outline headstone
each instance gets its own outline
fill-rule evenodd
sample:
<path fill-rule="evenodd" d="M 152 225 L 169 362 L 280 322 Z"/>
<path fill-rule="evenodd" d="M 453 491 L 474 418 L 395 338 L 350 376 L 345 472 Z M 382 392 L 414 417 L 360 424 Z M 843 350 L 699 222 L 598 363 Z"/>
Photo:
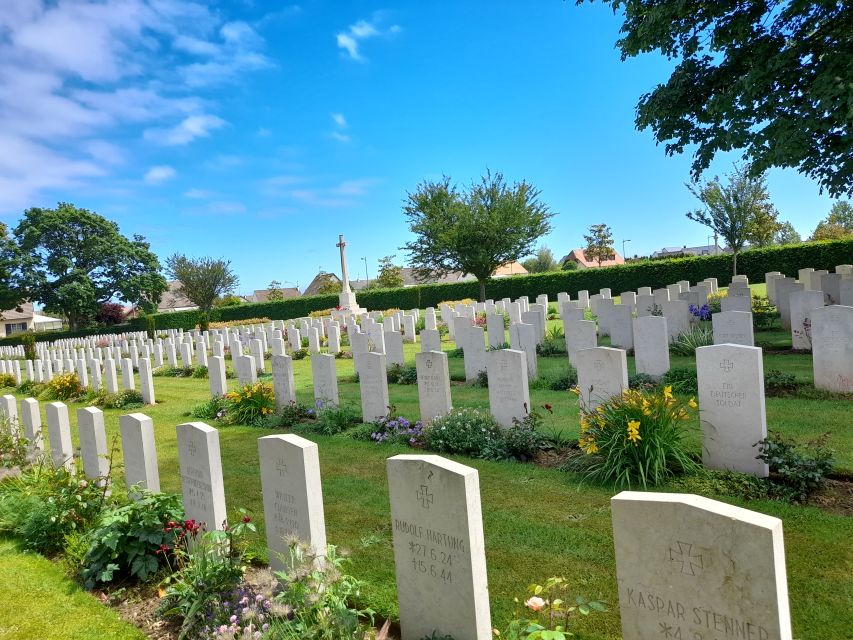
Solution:
<path fill-rule="evenodd" d="M 25 398 L 20 401 L 19 408 L 19 416 L 22 428 L 23 436 L 28 442 L 28 454 L 32 457 L 44 450 L 42 430 L 42 424 L 38 401 L 33 398 Z"/>
<path fill-rule="evenodd" d="M 690 315 L 688 302 L 681 300 L 675 300 L 664 304 L 662 311 L 663 317 L 666 318 L 670 342 L 674 341 L 683 333 L 689 330 L 690 326 Z"/>
<path fill-rule="evenodd" d="M 583 349 L 595 348 L 597 344 L 596 322 L 592 321 L 580 320 L 570 324 L 565 336 L 568 357 L 571 364 L 576 367 L 576 354 Z"/>
<path fill-rule="evenodd" d="M 536 379 L 538 376 L 538 371 L 536 335 L 536 330 L 532 325 L 520 323 L 515 325 L 510 325 L 510 345 L 513 350 L 521 351 L 525 352 L 528 375 L 528 379 Z"/>
<path fill-rule="evenodd" d="M 8 427 L 11 434 L 16 439 L 20 431 L 17 404 L 17 400 L 14 395 L 8 394 L 0 397 L 0 414 L 8 423 Z"/>
<path fill-rule="evenodd" d="M 187 519 L 192 519 L 199 523 L 203 523 L 208 531 L 225 528 L 227 518 L 220 452 L 219 435 L 217 430 L 202 422 L 190 422 L 176 426 L 178 448 L 179 466 L 185 515 Z"/>
<path fill-rule="evenodd" d="M 272 369 L 272 376 L 275 405 L 278 411 L 291 404 L 296 402 L 295 386 L 293 372 L 292 357 L 285 355 L 273 355 L 271 363 Z M 313 363 L 315 356 L 312 359 L 312 369 Z"/>
<path fill-rule="evenodd" d="M 723 311 L 712 315 L 712 324 L 714 344 L 735 344 L 754 347 L 753 320 L 751 312 L 737 311 Z"/>
<path fill-rule="evenodd" d="M 420 640 L 426 637 L 450 635 L 456 640 L 488 640 L 492 637 L 478 474 L 477 470 L 435 455 L 397 455 L 387 461 L 398 601 L 402 640 Z"/>
<path fill-rule="evenodd" d="M 180 346 L 181 366 L 186 369 L 192 368 L 193 366 L 192 348 L 190 343 L 186 342 L 182 342 Z M 124 365 L 122 365 L 123 371 L 124 369 Z"/>
<path fill-rule="evenodd" d="M 848 277 L 844 277 L 839 286 L 839 304 L 845 306 L 853 306 L 853 276 Z M 16 366 L 18 364 L 16 360 L 15 362 Z"/>
<path fill-rule="evenodd" d="M 814 310 L 811 314 L 811 334 L 814 383 L 817 388 L 838 393 L 853 393 L 853 306 L 835 305 Z"/>
<path fill-rule="evenodd" d="M 633 640 L 792 640 L 782 528 L 782 520 L 696 495 L 625 491 L 612 498 L 611 502 L 622 637 Z"/>
<path fill-rule="evenodd" d="M 320 337 L 318 329 L 314 327 L 309 328 L 307 333 L 309 342 L 309 352 L 313 354 L 320 352 Z"/>
<path fill-rule="evenodd" d="M 473 326 L 461 327 L 457 326 L 457 342 L 463 350 L 465 377 L 467 381 L 476 380 L 479 374 L 486 369 L 486 361 L 485 338 L 482 327 Z"/>
<path fill-rule="evenodd" d="M 442 415 L 449 413 L 452 408 L 447 355 L 439 351 L 422 351 L 416 355 L 416 364 L 419 404 L 421 421 L 425 424 Z"/>
<path fill-rule="evenodd" d="M 660 316 L 646 316 L 633 319 L 633 335 L 636 372 L 659 378 L 670 369 L 669 346 L 669 337 L 666 318 Z"/>
<path fill-rule="evenodd" d="M 295 538 L 308 545 L 314 554 L 324 556 L 326 549 L 326 536 L 318 448 L 315 443 L 294 434 L 277 434 L 258 438 L 258 445 L 266 534 L 270 565 L 273 571 L 289 570 L 289 539 Z"/>
<path fill-rule="evenodd" d="M 208 361 L 208 371 L 210 394 L 212 398 L 223 396 L 227 393 L 226 366 L 224 357 L 220 356 L 211 356 Z"/>
<path fill-rule="evenodd" d="M 135 385 L 133 368 L 131 358 L 123 358 L 121 361 L 122 383 L 122 388 L 125 390 L 135 390 Z"/>
<path fill-rule="evenodd" d="M 138 358 L 139 367 L 140 389 L 144 404 L 154 405 L 156 402 L 153 379 L 150 360 L 147 358 Z"/>
<path fill-rule="evenodd" d="M 340 327 L 334 323 L 329 326 L 327 342 L 329 353 L 336 354 L 341 351 L 341 334 Z M 284 355 L 283 352 L 277 355 Z"/>
<path fill-rule="evenodd" d="M 756 459 L 757 451 L 753 445 L 767 437 L 765 406 L 762 348 L 729 344 L 697 347 L 696 355 L 703 462 L 709 468 L 736 471 L 753 474 L 759 477 L 768 477 L 768 467 L 763 461 Z"/>
<path fill-rule="evenodd" d="M 822 276 L 828 274 L 828 270 L 813 270 L 809 275 L 808 281 L 805 289 L 817 290 L 817 291 L 821 290 L 821 282 Z"/>
<path fill-rule="evenodd" d="M 513 425 L 513 419 L 523 420 L 531 410 L 525 352 L 511 349 L 504 349 L 487 352 L 487 367 L 490 410 L 496 421 L 503 427 L 509 427 Z"/>
<path fill-rule="evenodd" d="M 782 326 L 784 330 L 791 330 L 790 311 L 790 295 L 795 292 L 804 290 L 806 287 L 801 283 L 797 283 L 791 278 L 780 278 L 775 281 L 776 293 L 776 305 L 779 312 Z"/>
<path fill-rule="evenodd" d="M 504 316 L 499 314 L 488 314 L 486 318 L 487 320 L 487 336 L 489 347 L 495 349 L 502 348 L 506 341 L 505 325 Z"/>
<path fill-rule="evenodd" d="M 840 288 L 842 279 L 842 275 L 837 273 L 827 274 L 820 276 L 820 288 L 824 295 L 824 300 L 825 304 L 830 305 L 841 304 L 840 297 Z"/>
<path fill-rule="evenodd" d="M 315 401 L 323 403 L 331 403 L 335 405 L 339 405 L 339 399 L 335 357 L 329 354 L 316 353 L 311 355 L 311 365 L 314 395 Z"/>
<path fill-rule="evenodd" d="M 105 432 L 103 411 L 95 407 L 85 407 L 77 410 L 77 416 L 82 464 L 86 477 L 92 480 L 101 479 L 105 481 L 110 471 L 110 463 Z"/>
<path fill-rule="evenodd" d="M 785 276 L 780 272 L 774 271 L 765 273 L 765 281 L 768 300 L 775 305 L 775 281 L 779 278 Z"/>
<path fill-rule="evenodd" d="M 575 365 L 577 370 L 580 406 L 587 411 L 592 411 L 599 405 L 618 395 L 628 388 L 627 361 L 625 350 L 606 347 L 596 347 L 579 351 L 575 355 Z"/>
<path fill-rule="evenodd" d="M 402 367 L 405 363 L 403 345 L 403 335 L 398 331 L 386 331 L 384 335 L 386 356 L 388 366 L 392 366 L 396 365 Z"/>
<path fill-rule="evenodd" d="M 822 291 L 808 289 L 791 293 L 789 297 L 792 349 L 811 350 L 811 315 L 813 310 L 824 307 L 824 295 Z"/>
<path fill-rule="evenodd" d="M 437 329 L 425 329 L 420 333 L 421 349 L 422 352 L 433 351 L 441 351 L 440 334 Z"/>
<path fill-rule="evenodd" d="M 581 303 L 582 308 L 587 309 L 590 307 L 590 299 L 589 294 L 587 290 L 580 290 L 577 295 L 577 301 Z"/>
<path fill-rule="evenodd" d="M 610 334 L 612 346 L 628 350 L 634 348 L 633 339 L 633 331 L 631 307 L 624 305 L 615 305 L 610 311 Z"/>
<path fill-rule="evenodd" d="M 70 471 L 74 468 L 73 450 L 68 409 L 67 405 L 61 402 L 51 402 L 46 405 L 46 414 L 49 440 L 51 451 L 51 458 L 55 467 L 63 466 Z"/>
<path fill-rule="evenodd" d="M 359 380 L 363 422 L 369 423 L 388 415 L 390 402 L 388 392 L 386 366 L 386 360 L 384 354 L 369 352 L 364 355 L 363 364 L 359 376 Z"/>
<path fill-rule="evenodd" d="M 751 313 L 752 309 L 752 304 L 750 291 L 747 287 L 745 290 L 746 295 L 740 295 L 744 291 L 730 288 L 728 294 L 720 299 L 721 311 L 726 312 L 730 311 L 739 312 L 747 312 Z"/>
<path fill-rule="evenodd" d="M 247 385 L 257 383 L 257 369 L 254 356 L 249 355 L 238 355 L 232 360 L 240 385 Z"/>
<path fill-rule="evenodd" d="M 249 343 L 251 353 L 253 369 L 261 373 L 265 370 L 264 351 L 263 342 L 259 339 L 252 339 Z M 319 342 L 319 338 L 317 338 L 317 342 Z M 319 352 L 319 345 L 317 349 Z M 310 340 L 310 334 L 309 336 L 309 342 Z"/>
<path fill-rule="evenodd" d="M 104 381 L 106 389 L 109 394 L 115 394 L 119 391 L 116 367 L 114 359 L 108 358 L 104 362 Z"/>
<path fill-rule="evenodd" d="M 142 413 L 133 413 L 120 416 L 119 420 L 125 471 L 125 481 L 128 489 L 138 484 L 144 489 L 154 492 L 160 492 L 159 474 L 152 419 Z"/>

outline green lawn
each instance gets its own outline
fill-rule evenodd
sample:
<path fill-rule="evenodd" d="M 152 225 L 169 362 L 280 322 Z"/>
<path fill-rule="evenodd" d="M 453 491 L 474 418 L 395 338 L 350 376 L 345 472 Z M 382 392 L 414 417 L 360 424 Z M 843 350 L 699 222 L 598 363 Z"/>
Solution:
<path fill-rule="evenodd" d="M 456 458 L 480 471 L 492 615 L 495 626 L 503 626 L 517 606 L 512 598 L 523 595 L 527 585 L 556 574 L 568 577 L 577 593 L 608 600 L 613 611 L 584 621 L 580 628 L 596 639 L 620 638 L 609 503 L 613 490 L 592 486 L 580 486 L 578 476 L 527 464 L 497 463 Z M 351 572 L 367 582 L 363 600 L 382 615 L 396 615 L 395 586 L 384 459 L 404 450 L 336 437 L 308 436 L 319 444 L 328 540 L 352 552 Z M 853 625 L 850 603 L 853 598 L 853 552 L 849 543 L 850 519 L 813 509 L 772 502 L 730 502 L 783 519 L 795 637 L 824 640 L 846 637 Z M 850 429 L 850 402 L 767 398 L 768 428 L 805 439 L 831 430 L 841 468 L 853 470 L 853 436 Z M 154 419 L 162 490 L 180 491 L 175 426 L 187 420 L 188 408 L 209 398 L 207 380 L 156 377 L 157 406 L 141 410 Z M 249 508 L 261 525 L 263 521 L 256 438 L 270 432 L 248 427 L 223 427 L 220 435 L 228 509 Z M 553 404 L 554 414 L 545 416 L 547 431 L 578 435 L 577 398 L 568 392 L 531 390 L 532 405 Z M 793 371 L 802 380 L 811 380 L 810 358 L 802 355 L 772 355 L 765 358 L 765 367 Z M 390 397 L 399 415 L 418 418 L 417 387 L 390 385 Z M 456 385 L 452 387 L 454 406 L 488 406 L 487 389 Z M 338 360 L 340 397 L 359 406 L 358 385 L 352 381 L 352 360 Z M 299 400 L 312 403 L 310 363 L 308 359 L 294 362 Z M 118 439 L 118 410 L 105 411 L 108 439 Z M 541 372 L 567 368 L 566 357 L 541 358 Z M 450 358 L 451 373 L 463 373 L 463 360 Z M 673 366 L 695 366 L 693 358 L 673 358 Z M 413 361 L 417 345 L 406 345 L 406 361 Z M 118 478 L 122 476 L 120 453 L 113 459 Z M 24 607 L 43 617 L 41 605 Z"/>
<path fill-rule="evenodd" d="M 115 612 L 109 609 L 65 576 L 60 566 L 36 554 L 19 551 L 14 541 L 0 538 L 0 638 L 8 640 L 143 640 L 145 635 L 130 624 L 122 621 Z"/>

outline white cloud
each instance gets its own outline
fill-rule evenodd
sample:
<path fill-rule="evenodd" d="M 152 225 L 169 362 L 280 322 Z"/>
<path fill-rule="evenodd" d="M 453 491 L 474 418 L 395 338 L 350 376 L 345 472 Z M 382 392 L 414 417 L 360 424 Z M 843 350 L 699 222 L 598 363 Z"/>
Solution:
<path fill-rule="evenodd" d="M 272 64 L 260 51 L 264 41 L 247 23 L 226 21 L 197 0 L 0 0 L 0 138 L 4 155 L 16 161 L 0 161 L 0 215 L 37 200 L 44 190 L 72 188 L 108 174 L 115 166 L 133 157 L 106 140 L 117 127 L 129 127 L 121 131 L 128 147 L 144 127 L 145 138 L 172 146 L 207 136 L 227 123 L 215 113 L 215 106 L 196 93 L 196 88 L 226 81 L 239 81 L 243 74 Z M 193 56 L 191 63 L 180 66 L 180 57 Z"/>
<path fill-rule="evenodd" d="M 144 181 L 149 184 L 160 184 L 175 177 L 176 173 L 175 169 L 169 166 L 161 165 L 159 166 L 154 166 L 149 169 L 144 176 Z"/>
<path fill-rule="evenodd" d="M 380 28 L 379 24 L 382 20 L 383 15 L 377 11 L 370 20 L 360 20 L 349 26 L 346 30 L 335 35 L 338 48 L 343 49 L 352 60 L 363 62 L 367 61 L 360 51 L 360 43 L 365 40 L 376 37 L 396 35 L 402 29 L 396 24 L 384 29 Z"/>
<path fill-rule="evenodd" d="M 362 178 L 343 181 L 333 187 L 321 187 L 294 189 L 284 194 L 297 201 L 307 205 L 325 208 L 339 208 L 350 207 L 356 204 L 358 199 L 368 194 L 371 187 L 379 181 L 374 178 Z"/>
<path fill-rule="evenodd" d="M 352 139 L 349 135 L 336 131 L 332 131 L 329 135 L 335 140 L 343 143 L 348 142 Z"/>
<path fill-rule="evenodd" d="M 347 122 L 343 114 L 339 113 L 332 113 L 331 116 L 336 125 L 341 128 L 347 128 Z"/>
<path fill-rule="evenodd" d="M 144 136 L 151 141 L 170 146 L 187 144 L 195 139 L 210 136 L 210 132 L 223 126 L 227 123 L 217 116 L 206 114 L 189 116 L 175 126 L 167 129 L 155 128 L 145 130 Z"/>
<path fill-rule="evenodd" d="M 272 133 L 272 131 L 266 128 L 262 127 L 260 127 L 256 132 L 256 136 L 259 137 L 269 137 Z"/>
<path fill-rule="evenodd" d="M 215 193 L 211 191 L 196 188 L 192 188 L 183 193 L 184 197 L 192 199 L 209 199 L 215 197 Z"/>

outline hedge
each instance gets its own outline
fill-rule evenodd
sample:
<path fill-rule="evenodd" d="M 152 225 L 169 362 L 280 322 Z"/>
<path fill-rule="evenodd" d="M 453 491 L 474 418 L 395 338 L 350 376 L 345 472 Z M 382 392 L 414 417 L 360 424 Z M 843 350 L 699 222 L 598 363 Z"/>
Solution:
<path fill-rule="evenodd" d="M 490 280 L 486 286 L 487 297 L 496 299 L 545 294 L 555 300 L 559 292 L 568 292 L 574 299 L 580 289 L 595 293 L 602 288 L 610 288 L 614 296 L 624 291 L 634 291 L 643 286 L 659 288 L 681 280 L 688 280 L 694 283 L 709 277 L 716 277 L 722 287 L 731 281 L 733 256 L 729 254 L 639 261 L 611 267 L 515 276 Z M 837 264 L 853 263 L 853 238 L 841 240 L 816 242 L 748 250 L 738 255 L 738 272 L 754 283 L 764 282 L 765 273 L 775 270 L 794 277 L 800 268 L 808 267 L 832 271 Z M 360 291 L 357 295 L 360 306 L 373 310 L 435 307 L 443 301 L 479 297 L 479 286 L 476 281 Z M 261 317 L 282 320 L 306 316 L 313 311 L 327 309 L 338 304 L 337 294 L 286 299 L 281 301 L 216 308 L 211 314 L 211 321 L 230 321 Z M 97 334 L 145 330 L 145 318 L 136 318 L 128 324 L 73 332 L 59 332 L 36 335 L 40 341 Z M 154 314 L 157 329 L 193 329 L 199 322 L 199 311 Z M 12 337 L 0 339 L 0 344 L 18 344 L 21 340 Z"/>

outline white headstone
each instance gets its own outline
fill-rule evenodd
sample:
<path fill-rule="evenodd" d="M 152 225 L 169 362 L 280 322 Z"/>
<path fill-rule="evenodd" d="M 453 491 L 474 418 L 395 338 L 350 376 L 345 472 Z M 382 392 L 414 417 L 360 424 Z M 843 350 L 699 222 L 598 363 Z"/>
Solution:
<path fill-rule="evenodd" d="M 814 381 L 815 387 L 837 393 L 853 393 L 853 306 L 835 305 L 814 310 L 811 314 L 811 335 Z"/>
<path fill-rule="evenodd" d="M 751 312 L 737 311 L 723 311 L 712 315 L 712 323 L 714 344 L 736 344 L 748 346 L 754 346 L 753 320 Z"/>
<path fill-rule="evenodd" d="M 386 331 L 384 334 L 385 348 L 388 366 L 396 365 L 401 366 L 405 365 L 403 346 L 403 335 L 398 331 Z"/>
<path fill-rule="evenodd" d="M 23 436 L 28 442 L 28 452 L 31 457 L 44 450 L 42 428 L 42 424 L 38 401 L 33 398 L 25 398 L 20 401 L 19 408 L 19 416 L 22 428 Z"/>
<path fill-rule="evenodd" d="M 421 421 L 425 424 L 440 416 L 448 413 L 452 408 L 451 396 L 449 382 L 448 359 L 445 353 L 438 351 L 426 352 L 422 351 L 416 355 L 416 364 L 419 404 Z"/>
<path fill-rule="evenodd" d="M 105 432 L 103 411 L 95 407 L 85 407 L 77 409 L 77 416 L 82 464 L 85 475 L 90 479 L 106 479 L 110 470 L 110 464 Z"/>
<path fill-rule="evenodd" d="M 525 352 L 528 375 L 528 379 L 534 379 L 538 377 L 537 345 L 536 338 L 536 329 L 532 325 L 524 323 L 510 325 L 510 345 L 513 350 L 521 351 Z"/>
<path fill-rule="evenodd" d="M 790 294 L 789 298 L 792 345 L 792 349 L 811 350 L 811 315 L 814 310 L 824 306 L 824 293 L 820 291 L 807 289 L 800 291 L 796 291 Z"/>
<path fill-rule="evenodd" d="M 156 404 L 153 379 L 150 360 L 147 358 L 138 358 L 139 367 L 140 389 L 144 404 Z"/>
<path fill-rule="evenodd" d="M 133 413 L 119 416 L 125 473 L 125 481 L 128 488 L 138 484 L 144 489 L 154 492 L 160 492 L 159 474 L 152 419 L 142 413 Z"/>
<path fill-rule="evenodd" d="M 514 419 L 523 420 L 531 410 L 526 362 L 526 355 L 523 351 L 508 349 L 487 352 L 487 367 L 490 410 L 495 419 L 501 426 L 508 427 L 512 426 Z"/>
<path fill-rule="evenodd" d="M 696 495 L 625 491 L 611 499 L 617 577 L 623 638 L 634 640 L 792 640 L 791 631 L 782 528 L 782 520 Z"/>
<path fill-rule="evenodd" d="M 326 550 L 326 538 L 318 448 L 315 443 L 293 434 L 278 434 L 258 438 L 258 445 L 267 543 L 271 568 L 275 571 L 289 569 L 289 538 L 296 538 L 308 545 L 316 555 L 323 556 Z"/>
<path fill-rule="evenodd" d="M 227 518 L 221 462 L 218 430 L 202 422 L 190 422 L 176 426 L 181 483 L 184 508 L 187 519 L 193 519 L 198 523 L 204 523 L 208 531 L 225 527 Z"/>
<path fill-rule="evenodd" d="M 762 348 L 730 344 L 697 347 L 696 356 L 699 397 L 700 423 L 702 434 L 703 463 L 710 468 L 737 471 L 763 477 L 768 476 L 768 467 L 763 461 L 756 459 L 757 448 L 753 446 L 767 436 L 765 405 Z"/>
<path fill-rule="evenodd" d="M 369 423 L 388 415 L 390 405 L 387 382 L 386 361 L 384 354 L 369 352 L 363 355 L 363 363 L 359 375 L 359 381 L 363 422 Z"/>
<path fill-rule="evenodd" d="M 295 384 L 294 382 L 292 358 L 286 355 L 273 355 L 271 361 L 274 396 L 276 409 L 279 410 L 291 404 L 296 402 Z M 312 359 L 312 365 L 314 359 L 315 355 Z"/>
<path fill-rule="evenodd" d="M 579 351 L 575 354 L 575 365 L 577 369 L 580 406 L 586 410 L 591 411 L 614 396 L 620 395 L 628 386 L 627 364 L 626 351 L 607 347 L 597 347 Z"/>
<path fill-rule="evenodd" d="M 210 394 L 212 398 L 217 397 L 224 396 L 227 392 L 226 366 L 224 357 L 220 356 L 211 356 L 208 361 L 208 373 Z"/>
<path fill-rule="evenodd" d="M 421 350 L 422 352 L 433 351 L 441 351 L 440 332 L 436 329 L 424 329 L 420 334 Z"/>
<path fill-rule="evenodd" d="M 666 318 L 659 316 L 646 316 L 633 319 L 634 348 L 636 372 L 646 374 L 658 378 L 670 370 L 669 345 L 669 337 Z"/>
<path fill-rule="evenodd" d="M 331 403 L 335 405 L 339 405 L 339 399 L 335 357 L 329 354 L 316 353 L 311 355 L 311 365 L 314 395 L 315 400 L 324 403 Z"/>
<path fill-rule="evenodd" d="M 53 463 L 56 467 L 63 466 L 70 471 L 74 468 L 73 449 L 71 437 L 69 414 L 67 405 L 61 402 L 51 402 L 46 405 L 46 414 L 49 440 L 51 449 L 51 456 Z"/>
<path fill-rule="evenodd" d="M 492 637 L 478 474 L 475 469 L 434 455 L 397 455 L 387 461 L 398 601 L 402 640 L 420 640 L 424 637 L 450 635 L 456 640 L 488 640 Z"/>

